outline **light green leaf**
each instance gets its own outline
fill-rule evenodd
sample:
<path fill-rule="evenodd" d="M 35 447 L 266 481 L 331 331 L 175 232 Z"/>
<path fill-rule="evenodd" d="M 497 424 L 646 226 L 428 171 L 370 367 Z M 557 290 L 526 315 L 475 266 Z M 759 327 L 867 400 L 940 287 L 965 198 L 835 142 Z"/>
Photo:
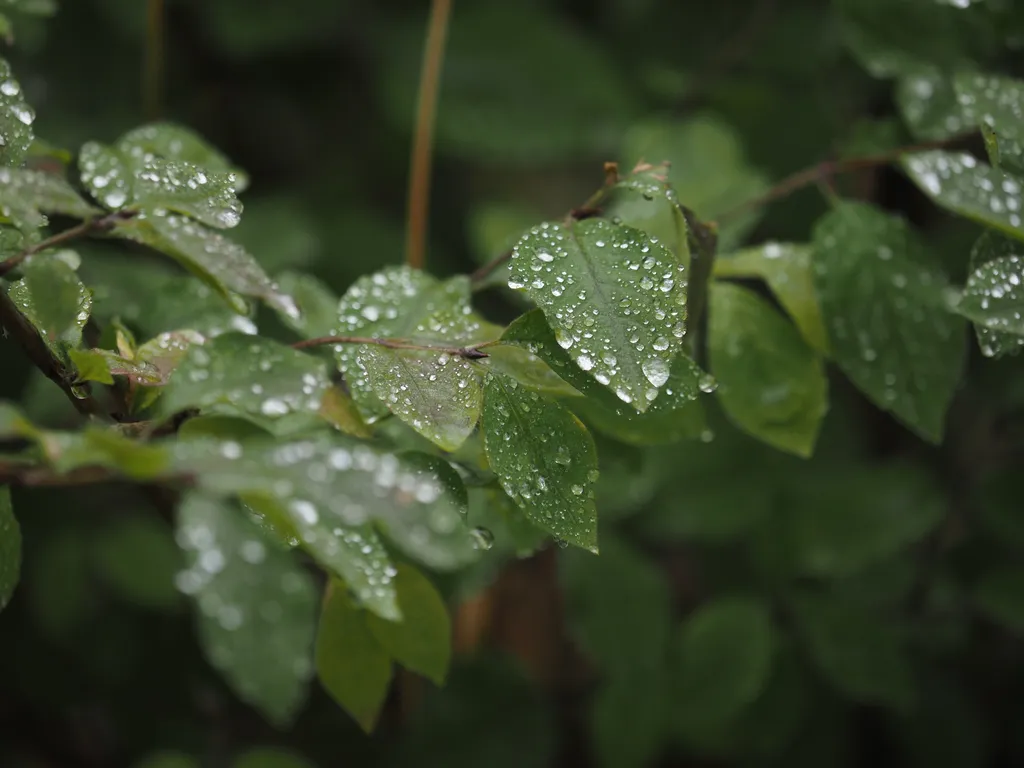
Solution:
<path fill-rule="evenodd" d="M 264 418 L 270 421 L 295 414 L 318 414 L 325 391 L 330 385 L 327 367 L 324 361 L 269 339 L 228 332 L 201 345 L 191 345 L 164 389 L 164 394 L 158 402 L 158 412 L 165 417 L 190 407 L 207 408 L 226 406 L 231 410 Z"/>
<path fill-rule="evenodd" d="M 1022 223 L 1022 180 L 1001 170 L 980 163 L 967 153 L 951 153 L 936 150 L 904 157 L 902 162 L 910 177 L 936 204 L 962 216 L 1020 239 L 1024 239 L 1024 227 Z"/>
<path fill-rule="evenodd" d="M 12 596 L 20 578 L 22 541 L 19 524 L 14 514 L 9 486 L 0 486 L 0 610 L 6 607 Z"/>
<path fill-rule="evenodd" d="M 806 458 L 812 455 L 820 427 L 828 408 L 827 382 L 821 358 L 805 343 L 794 326 L 774 310 L 769 303 L 744 287 L 715 281 L 709 287 L 709 309 L 708 352 L 710 367 L 719 385 L 717 392 L 720 403 L 728 416 L 741 429 L 775 447 Z"/>
<path fill-rule="evenodd" d="M 328 287 L 315 277 L 304 273 L 287 272 L 278 275 L 277 282 L 280 290 L 294 300 L 298 313 L 278 313 L 282 322 L 302 337 L 307 339 L 333 335 L 338 325 L 338 310 L 339 300 Z"/>
<path fill-rule="evenodd" d="M 767 685 L 771 676 L 777 640 L 770 612 L 761 602 L 746 597 L 720 597 L 702 606 L 686 619 L 675 642 L 674 675 L 675 716 L 692 729 L 700 725 L 710 727 L 727 722 L 739 714 L 760 695 Z"/>
<path fill-rule="evenodd" d="M 93 561 L 98 574 L 108 586 L 129 602 L 157 610 L 169 610 L 177 606 L 179 597 L 173 580 L 181 565 L 181 555 L 174 542 L 171 532 L 164 522 L 152 516 L 132 516 L 120 518 L 105 526 L 99 527 L 92 548 Z"/>
<path fill-rule="evenodd" d="M 389 689 L 392 672 L 391 658 L 370 631 L 365 614 L 354 605 L 348 594 L 345 583 L 333 579 L 328 587 L 316 640 L 316 667 L 319 680 L 334 700 L 350 714 L 366 732 L 373 731 Z"/>
<path fill-rule="evenodd" d="M 439 685 L 443 684 L 448 671 L 451 655 L 451 623 L 444 601 L 430 581 L 417 569 L 407 564 L 399 564 L 395 578 L 395 586 L 402 615 L 401 622 L 386 621 L 375 615 L 366 615 L 369 631 L 390 656 L 409 669 L 424 675 Z"/>
<path fill-rule="evenodd" d="M 291 723 L 305 699 L 308 680 L 311 676 L 316 609 L 316 589 L 311 576 L 293 556 L 264 535 L 239 509 L 195 493 L 188 494 L 179 508 L 176 538 L 191 563 L 177 578 L 178 587 L 196 601 L 200 642 L 207 657 L 244 701 L 258 708 L 272 723 L 279 726 Z"/>
<path fill-rule="evenodd" d="M 994 167 L 1013 174 L 1019 179 L 1024 174 L 1024 149 L 1019 142 L 1008 138 L 997 132 L 984 122 L 981 126 L 981 131 L 990 163 Z"/>
<path fill-rule="evenodd" d="M 233 166 L 225 156 L 195 132 L 183 126 L 167 122 L 156 122 L 139 127 L 124 134 L 118 141 L 118 148 L 134 163 L 144 163 L 151 154 L 169 161 L 182 161 L 215 173 L 234 174 L 236 192 L 242 192 L 248 185 L 248 177 L 243 171 Z"/>
<path fill-rule="evenodd" d="M 240 221 L 242 205 L 235 195 L 236 179 L 232 173 L 205 169 L 184 161 L 162 159 L 137 148 L 124 151 L 89 141 L 82 148 L 79 155 L 79 166 L 82 182 L 96 199 L 110 210 L 146 210 L 152 212 L 162 210 L 187 215 L 211 227 L 228 228 L 236 226 Z"/>
<path fill-rule="evenodd" d="M 22 264 L 21 270 L 24 276 L 10 286 L 9 295 L 20 311 L 40 332 L 49 345 L 54 346 L 62 342 L 76 346 L 81 340 L 82 331 L 88 319 L 92 303 L 91 294 L 79 279 L 74 267 L 68 262 L 77 263 L 77 255 L 68 251 L 38 253 Z"/>
<path fill-rule="evenodd" d="M 987 357 L 996 357 L 1017 351 L 1024 343 L 1024 289 L 1020 286 L 1024 279 L 1024 243 L 990 231 L 983 233 L 971 251 L 971 270 L 964 289 L 955 306 L 956 311 L 974 322 L 981 350 Z"/>
<path fill-rule="evenodd" d="M 514 380 L 492 374 L 488 379 L 485 388 L 482 426 L 487 459 L 505 491 L 536 525 L 564 540 L 591 551 L 597 552 L 597 516 L 592 487 L 599 475 L 595 446 L 584 425 L 564 407 L 519 386 Z"/>
<path fill-rule="evenodd" d="M 509 344 L 498 344 L 489 346 L 484 350 L 488 356 L 476 363 L 481 369 L 494 371 L 514 380 L 527 388 L 545 395 L 567 397 L 580 396 L 581 393 L 561 378 L 537 355 L 522 347 Z"/>
<path fill-rule="evenodd" d="M 974 594 L 974 601 L 978 608 L 994 621 L 1018 635 L 1024 635 L 1024 567 L 1016 565 L 1002 565 L 993 567 L 983 574 L 975 587 Z"/>
<path fill-rule="evenodd" d="M 523 289 L 542 310 L 559 343 L 578 365 L 642 414 L 668 380 L 673 357 L 681 349 L 684 330 L 686 290 L 685 269 L 666 248 L 637 229 L 616 225 L 598 217 L 572 223 L 568 228 L 550 222 L 534 228 L 515 246 L 511 263 L 509 287 Z"/>
<path fill-rule="evenodd" d="M 900 633 L 880 616 L 870 614 L 858 605 L 840 601 L 833 596 L 804 594 L 793 598 L 792 607 L 798 628 L 806 643 L 812 660 L 829 683 L 845 696 L 859 703 L 881 705 L 901 712 L 911 708 L 916 697 L 915 682 Z"/>
<path fill-rule="evenodd" d="M 828 340 L 815 291 L 811 268 L 812 252 L 809 246 L 784 243 L 769 242 L 728 255 L 721 255 L 714 261 L 714 276 L 721 278 L 760 278 L 764 280 L 799 329 L 808 344 L 822 354 L 828 354 Z"/>
<path fill-rule="evenodd" d="M 252 256 L 241 246 L 217 232 L 181 216 L 173 215 L 161 216 L 141 214 L 119 224 L 114 233 L 164 253 L 173 258 L 221 294 L 239 313 L 247 310 L 234 294 L 261 299 L 272 308 L 289 316 L 298 317 L 298 310 L 290 297 L 280 291 Z"/>
<path fill-rule="evenodd" d="M 108 357 L 102 353 L 107 350 L 84 350 L 72 348 L 68 350 L 69 358 L 75 367 L 79 381 L 94 381 L 108 385 L 113 384 L 114 379 L 110 369 L 111 363 L 116 364 L 121 360 L 113 360 L 108 363 Z"/>
<path fill-rule="evenodd" d="M 0 57 L 0 166 L 19 166 L 27 154 L 33 140 L 33 132 L 31 126 L 35 118 L 35 114 L 31 107 L 24 101 L 20 84 L 16 80 L 7 61 Z"/>
<path fill-rule="evenodd" d="M 960 377 L 965 350 L 962 321 L 948 311 L 945 298 L 946 278 L 929 260 L 929 253 L 915 232 L 902 220 L 863 203 L 842 203 L 817 223 L 814 233 L 814 279 L 833 354 L 842 371 L 880 408 L 891 412 L 921 436 L 936 443 L 942 438 L 946 410 Z"/>
<path fill-rule="evenodd" d="M 170 453 L 166 445 L 132 440 L 113 430 L 91 425 L 78 432 L 41 432 L 37 437 L 48 460 L 58 472 L 68 472 L 79 467 L 93 466 L 104 467 L 136 480 L 151 480 L 163 477 L 169 471 Z"/>
<path fill-rule="evenodd" d="M 958 102 L 952 79 L 948 74 L 939 69 L 926 67 L 908 73 L 899 79 L 896 86 L 896 101 L 904 120 L 915 138 L 928 141 L 945 139 L 965 131 L 969 125 Z"/>
<path fill-rule="evenodd" d="M 957 74 L 953 83 L 966 123 L 978 126 L 986 125 L 1008 140 L 1019 143 L 1024 141 L 1024 81 L 1007 77 L 965 71 Z"/>
<path fill-rule="evenodd" d="M 21 229 L 31 231 L 48 223 L 44 212 L 56 213 L 77 218 L 87 218 L 99 212 L 80 197 L 62 177 L 49 173 L 21 168 L 0 168 L 0 207 L 3 211 L 2 216 Z"/>

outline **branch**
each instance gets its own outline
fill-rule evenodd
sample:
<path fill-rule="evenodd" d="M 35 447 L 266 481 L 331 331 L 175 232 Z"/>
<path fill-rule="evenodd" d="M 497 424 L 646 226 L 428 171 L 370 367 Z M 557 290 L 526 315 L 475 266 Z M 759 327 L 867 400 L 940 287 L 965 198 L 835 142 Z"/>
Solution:
<path fill-rule="evenodd" d="M 429 23 L 419 86 L 418 107 L 410 164 L 410 175 L 408 199 L 408 224 L 406 254 L 406 264 L 413 268 L 422 269 L 425 262 L 427 227 L 429 208 L 433 135 L 441 71 L 452 0 L 432 0 Z"/>
<path fill-rule="evenodd" d="M 119 211 L 95 218 L 88 219 L 73 227 L 56 234 L 29 247 L 20 253 L 0 262 L 0 277 L 4 276 L 21 265 L 26 259 L 37 253 L 64 245 L 75 240 L 110 229 L 119 222 L 135 216 L 134 212 L 126 211 Z"/>
<path fill-rule="evenodd" d="M 392 349 L 402 349 L 428 351 L 442 353 L 471 360 L 481 359 L 488 357 L 487 353 L 481 351 L 481 347 L 485 346 L 488 342 L 466 347 L 438 346 L 419 344 L 402 340 L 382 338 L 341 336 L 326 336 L 295 342 L 291 346 L 296 349 L 304 349 L 322 346 L 345 344 L 359 344 L 374 345 Z"/>

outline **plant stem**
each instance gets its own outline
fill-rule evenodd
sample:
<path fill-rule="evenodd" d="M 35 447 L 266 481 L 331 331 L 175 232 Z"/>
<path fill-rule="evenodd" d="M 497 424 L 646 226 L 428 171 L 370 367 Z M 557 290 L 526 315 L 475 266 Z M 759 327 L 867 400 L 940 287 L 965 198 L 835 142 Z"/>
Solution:
<path fill-rule="evenodd" d="M 119 221 L 129 218 L 134 214 L 128 212 L 116 212 L 100 217 L 86 220 L 75 226 L 56 234 L 33 245 L 18 254 L 0 262 L 0 278 L 22 264 L 26 259 L 35 254 L 108 229 L 112 227 Z"/>
<path fill-rule="evenodd" d="M 322 346 L 345 344 L 359 344 L 374 345 L 392 349 L 405 349 L 437 352 L 472 360 L 485 358 L 489 356 L 479 349 L 490 342 L 464 347 L 424 345 L 397 339 L 366 337 L 338 336 L 326 336 L 295 342 L 291 346 L 296 349 L 304 349 Z"/>
<path fill-rule="evenodd" d="M 145 59 L 145 71 L 143 87 L 143 95 L 146 117 L 150 120 L 157 120 L 160 116 L 162 105 L 164 54 L 164 0 L 148 0 L 147 17 L 147 39 Z"/>
<path fill-rule="evenodd" d="M 433 136 L 441 72 L 452 0 L 432 0 L 418 95 L 418 107 L 413 144 L 411 153 L 408 201 L 408 223 L 406 253 L 406 264 L 413 268 L 420 269 L 424 268 L 429 208 Z"/>

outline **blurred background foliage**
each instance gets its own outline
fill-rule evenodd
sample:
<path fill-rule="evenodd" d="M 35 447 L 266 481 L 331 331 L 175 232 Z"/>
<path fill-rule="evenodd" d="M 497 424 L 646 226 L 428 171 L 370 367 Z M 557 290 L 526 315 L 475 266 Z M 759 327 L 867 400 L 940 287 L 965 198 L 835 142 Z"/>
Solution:
<path fill-rule="evenodd" d="M 554 547 L 535 555 L 536 536 L 477 495 L 472 514 L 496 536 L 491 558 L 443 585 L 456 611 L 457 663 L 445 688 L 402 677 L 378 733 L 368 738 L 318 689 L 293 729 L 278 732 L 231 696 L 199 654 L 190 618 L 170 578 L 180 565 L 170 526 L 141 491 L 111 487 L 86 493 L 46 491 L 16 494 L 26 550 L 23 583 L 0 619 L 0 765 L 18 768 L 97 766 L 288 768 L 303 766 L 788 766 L 1007 766 L 1024 764 L 1024 594 L 1020 359 L 981 360 L 973 350 L 968 376 L 953 405 L 944 447 L 926 447 L 834 376 L 830 409 L 814 459 L 804 462 L 759 445 L 713 415 L 698 440 L 644 449 L 600 437 L 602 556 Z M 437 274 L 465 272 L 501 253 L 524 228 L 580 204 L 601 182 L 602 161 L 669 160 L 681 201 L 709 220 L 758 195 L 786 174 L 828 158 L 874 152 L 909 142 L 891 81 L 923 65 L 977 67 L 1023 76 L 1024 10 L 1012 0 L 728 0 L 713 3 L 670 0 L 469 0 L 455 4 L 439 108 L 429 264 Z M 165 0 L 162 115 L 196 128 L 252 175 L 238 237 L 272 273 L 309 270 L 340 294 L 356 277 L 402 260 L 406 175 L 427 4 L 421 0 Z M 59 148 L 110 140 L 143 121 L 147 4 L 141 0 L 65 0 L 52 20 L 17 19 L 18 46 L 7 53 L 38 115 L 35 132 Z M 163 330 L 194 287 L 157 260 L 102 242 L 83 246 L 83 277 L 96 291 L 96 316 Z M 920 228 L 955 279 L 962 279 L 977 226 L 940 215 L 897 171 L 873 169 L 835 181 L 841 191 L 900 212 Z M 721 247 L 771 240 L 803 242 L 828 203 L 812 187 L 749 216 L 730 219 Z M 74 416 L 61 394 L 7 345 L 0 345 L 0 396 L 20 401 L 35 421 L 58 426 Z M 479 303 L 493 321 L 508 321 L 520 308 L 513 297 L 489 291 Z M 190 321 L 226 322 L 216 299 L 196 295 Z"/>

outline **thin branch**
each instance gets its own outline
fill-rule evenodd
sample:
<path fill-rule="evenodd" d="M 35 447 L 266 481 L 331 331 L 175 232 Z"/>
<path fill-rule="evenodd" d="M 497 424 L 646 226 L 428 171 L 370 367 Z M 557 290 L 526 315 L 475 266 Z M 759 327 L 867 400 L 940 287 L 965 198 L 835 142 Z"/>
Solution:
<path fill-rule="evenodd" d="M 338 336 L 326 336 L 294 342 L 291 346 L 296 349 L 305 349 L 323 346 L 346 344 L 359 344 L 374 345 L 392 349 L 402 349 L 428 351 L 441 353 L 473 360 L 488 357 L 487 353 L 480 351 L 484 343 L 466 347 L 424 345 L 397 339 L 366 337 Z"/>
<path fill-rule="evenodd" d="M 115 212 L 104 216 L 88 219 L 73 227 L 56 234 L 29 247 L 20 253 L 0 262 L 0 277 L 4 276 L 19 266 L 28 258 L 37 253 L 64 245 L 75 240 L 110 229 L 118 222 L 133 217 L 133 212 Z"/>
<path fill-rule="evenodd" d="M 834 175 L 872 168 L 893 163 L 905 155 L 935 149 L 947 148 L 975 136 L 977 132 L 971 131 L 940 140 L 931 141 L 902 147 L 878 154 L 849 159 L 824 161 L 790 175 L 779 182 L 761 196 L 748 201 L 724 213 L 717 218 L 717 223 L 723 224 L 755 209 L 787 197 L 791 194 L 809 186 L 822 183 L 822 179 L 828 179 Z"/>
<path fill-rule="evenodd" d="M 143 86 L 143 94 L 145 113 L 148 120 L 157 120 L 162 110 L 163 92 L 164 44 L 164 0 L 148 0 L 147 17 L 147 40 L 145 56 L 145 70 Z"/>
<path fill-rule="evenodd" d="M 409 189 L 408 196 L 408 225 L 406 251 L 406 263 L 412 268 L 423 269 L 425 262 L 427 227 L 429 209 L 433 137 L 441 72 L 452 0 L 432 0 L 419 87 L 418 107 L 413 144 L 411 152 Z"/>

